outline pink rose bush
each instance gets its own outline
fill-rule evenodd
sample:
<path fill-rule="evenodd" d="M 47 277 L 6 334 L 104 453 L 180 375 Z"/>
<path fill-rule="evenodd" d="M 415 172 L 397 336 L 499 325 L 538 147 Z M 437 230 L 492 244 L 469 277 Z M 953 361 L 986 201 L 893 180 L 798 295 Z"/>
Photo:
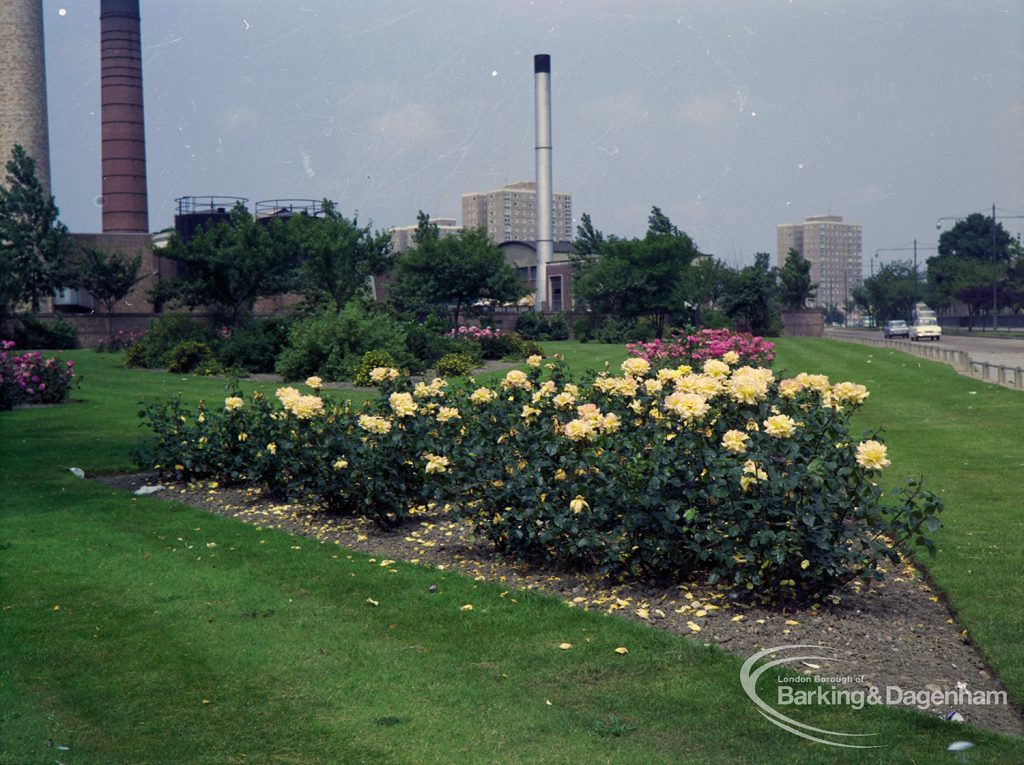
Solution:
<path fill-rule="evenodd" d="M 738 333 L 725 329 L 704 329 L 691 334 L 674 333 L 668 340 L 663 341 L 659 339 L 644 343 L 633 343 L 626 346 L 628 352 L 633 356 L 644 359 L 655 367 L 674 366 L 681 364 L 700 367 L 704 362 L 712 359 L 728 361 L 731 365 L 743 365 L 769 367 L 774 359 L 774 344 L 760 337 L 745 333 Z"/>
<path fill-rule="evenodd" d="M 0 339 L 0 410 L 11 410 L 15 405 L 60 403 L 66 399 L 74 382 L 74 364 L 59 357 L 43 357 L 39 351 L 18 354 L 14 352 L 15 342 Z"/>

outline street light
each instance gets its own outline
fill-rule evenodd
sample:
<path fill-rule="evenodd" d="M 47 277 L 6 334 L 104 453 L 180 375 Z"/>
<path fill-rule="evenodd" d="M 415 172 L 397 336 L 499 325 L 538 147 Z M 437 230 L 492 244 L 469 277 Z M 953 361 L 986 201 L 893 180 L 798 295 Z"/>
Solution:
<path fill-rule="evenodd" d="M 996 207 L 993 202 L 992 209 L 992 239 L 991 243 L 992 257 L 992 303 L 993 331 L 998 330 L 998 318 L 997 313 L 998 309 L 997 296 L 997 264 L 998 260 Z M 946 216 L 937 218 L 936 228 L 941 230 L 943 221 L 951 220 L 956 221 L 962 220 L 968 216 Z M 1002 219 L 1019 219 L 1024 218 L 1024 215 L 1009 215 L 1003 214 Z"/>
<path fill-rule="evenodd" d="M 916 238 L 913 241 L 913 247 L 887 248 L 882 248 L 876 249 L 874 258 L 877 258 L 881 252 L 913 252 L 913 261 L 915 284 L 915 302 L 917 295 L 916 289 L 917 287 L 918 273 L 917 254 L 919 250 L 937 251 L 937 247 L 919 247 Z M 872 277 L 873 275 L 873 262 L 872 264 Z"/>

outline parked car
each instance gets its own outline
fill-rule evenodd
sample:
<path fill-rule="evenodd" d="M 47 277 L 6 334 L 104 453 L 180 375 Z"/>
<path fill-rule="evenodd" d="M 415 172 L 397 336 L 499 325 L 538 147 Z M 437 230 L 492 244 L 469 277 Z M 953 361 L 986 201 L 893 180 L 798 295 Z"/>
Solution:
<path fill-rule="evenodd" d="M 892 320 L 886 322 L 883 330 L 885 338 L 902 337 L 909 337 L 910 333 L 910 328 L 905 320 Z"/>

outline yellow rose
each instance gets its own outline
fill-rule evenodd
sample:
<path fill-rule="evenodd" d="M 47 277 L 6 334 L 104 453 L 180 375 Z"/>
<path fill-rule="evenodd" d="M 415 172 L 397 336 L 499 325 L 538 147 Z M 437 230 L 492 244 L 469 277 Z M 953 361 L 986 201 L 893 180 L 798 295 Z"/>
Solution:
<path fill-rule="evenodd" d="M 789 438 L 794 435 L 796 428 L 796 423 L 789 415 L 780 414 L 767 418 L 763 423 L 765 432 L 774 437 L 783 438 Z"/>
<path fill-rule="evenodd" d="M 881 443 L 873 439 L 859 443 L 856 454 L 856 460 L 859 465 L 866 469 L 881 469 L 890 465 L 891 461 L 886 458 L 887 452 L 887 447 Z"/>
<path fill-rule="evenodd" d="M 225 409 L 228 411 L 235 411 L 242 408 L 244 404 L 243 398 L 238 397 L 229 397 L 225 399 Z"/>
<path fill-rule="evenodd" d="M 741 454 L 746 451 L 746 442 L 751 437 L 742 431 L 731 429 L 724 434 L 721 443 L 726 450 L 732 453 Z"/>

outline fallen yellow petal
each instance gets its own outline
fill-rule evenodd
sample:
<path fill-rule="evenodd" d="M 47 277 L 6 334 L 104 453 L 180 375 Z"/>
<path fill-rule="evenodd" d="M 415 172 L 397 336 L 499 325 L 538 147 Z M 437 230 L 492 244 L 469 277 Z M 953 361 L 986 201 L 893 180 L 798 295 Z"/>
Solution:
<path fill-rule="evenodd" d="M 460 607 L 460 611 L 473 611 L 474 609 L 473 605 L 471 604 L 464 604 L 464 605 Z"/>
<path fill-rule="evenodd" d="M 650 619 L 649 613 L 647 609 L 636 609 L 635 614 L 640 618 L 646 620 Z"/>
<path fill-rule="evenodd" d="M 376 600 L 369 598 L 367 598 L 365 602 L 367 604 L 375 607 L 379 606 L 379 602 Z"/>
<path fill-rule="evenodd" d="M 690 630 L 696 633 L 701 631 L 701 626 L 692 621 L 688 621 L 687 626 Z"/>
<path fill-rule="evenodd" d="M 569 650 L 573 648 L 573 645 L 570 643 L 561 643 L 559 646 L 560 649 L 565 650 Z"/>
<path fill-rule="evenodd" d="M 789 619 L 785 621 L 785 625 L 792 626 L 799 625 L 800 623 L 801 622 L 791 619 Z"/>
<path fill-rule="evenodd" d="M 620 655 L 624 655 L 628 653 L 628 649 L 625 647 L 620 646 L 615 649 L 615 652 Z"/>
<path fill-rule="evenodd" d="M 732 617 L 731 621 L 735 622 L 739 622 L 744 620 L 746 616 L 742 615 L 739 615 Z"/>

